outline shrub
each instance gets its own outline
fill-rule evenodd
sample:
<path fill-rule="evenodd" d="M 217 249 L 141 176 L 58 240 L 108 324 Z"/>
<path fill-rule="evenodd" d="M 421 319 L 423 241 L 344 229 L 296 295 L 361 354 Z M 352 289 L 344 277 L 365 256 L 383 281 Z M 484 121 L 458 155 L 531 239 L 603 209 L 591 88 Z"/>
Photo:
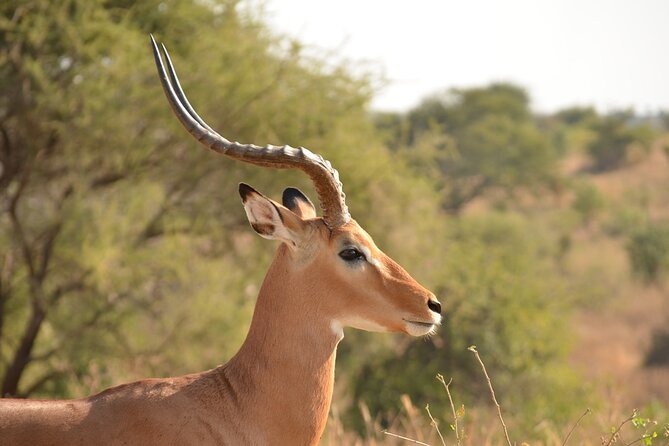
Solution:
<path fill-rule="evenodd" d="M 654 333 L 651 346 L 646 355 L 645 362 L 645 366 L 656 366 L 669 365 L 669 331 L 659 331 Z"/>
<path fill-rule="evenodd" d="M 632 148 L 641 153 L 650 151 L 650 143 L 653 137 L 653 132 L 651 128 L 645 125 L 633 126 L 627 123 L 627 114 L 606 116 L 592 127 L 597 136 L 587 145 L 587 150 L 594 163 L 594 168 L 601 171 L 614 169 L 626 164 Z"/>
<path fill-rule="evenodd" d="M 593 185 L 589 183 L 582 183 L 576 187 L 576 195 L 571 207 L 580 215 L 583 221 L 587 223 L 593 220 L 593 219 L 598 213 L 602 211 L 605 206 L 605 199 L 601 192 Z"/>
<path fill-rule="evenodd" d="M 487 401 L 485 383 L 478 378 L 480 371 L 466 348 L 474 343 L 486 357 L 486 365 L 496 381 L 502 403 L 516 407 L 515 420 L 532 422 L 539 418 L 556 419 L 571 416 L 579 385 L 574 373 L 563 366 L 570 336 L 567 327 L 569 297 L 547 253 L 552 250 L 530 224 L 517 217 L 506 214 L 489 213 L 484 218 L 468 217 L 452 223 L 453 232 L 447 241 L 434 241 L 445 245 L 447 250 L 441 270 L 441 282 L 435 290 L 447 307 L 444 324 L 429 342 L 412 342 L 386 355 L 378 354 L 368 360 L 354 381 L 354 399 L 364 401 L 373 413 L 386 413 L 398 407 L 399 396 L 407 392 L 418 406 L 430 403 L 436 413 L 446 409 L 447 402 L 444 395 L 435 395 L 434 374 L 441 373 L 455 379 L 461 397 L 466 405 Z"/>
<path fill-rule="evenodd" d="M 627 251 L 633 274 L 640 278 L 646 282 L 654 282 L 660 279 L 669 269 L 669 224 L 665 222 L 663 223 L 649 223 L 632 234 L 626 246 Z"/>

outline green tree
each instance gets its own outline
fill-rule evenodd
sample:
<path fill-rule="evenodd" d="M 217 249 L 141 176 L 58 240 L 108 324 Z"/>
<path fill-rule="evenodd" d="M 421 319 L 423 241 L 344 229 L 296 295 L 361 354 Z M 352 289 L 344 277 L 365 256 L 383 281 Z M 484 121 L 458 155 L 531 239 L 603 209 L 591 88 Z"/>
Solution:
<path fill-rule="evenodd" d="M 570 107 L 559 111 L 555 114 L 556 118 L 568 126 L 589 125 L 596 123 L 599 118 L 597 111 L 592 107 L 580 107 Z"/>
<path fill-rule="evenodd" d="M 539 130 L 529 108 L 529 98 L 521 88 L 507 84 L 493 84 L 485 88 L 459 89 L 450 90 L 446 95 L 430 97 L 408 113 L 403 122 L 387 118 L 380 123 L 389 135 L 394 133 L 387 130 L 392 124 L 405 130 L 395 130 L 394 136 L 406 139 L 395 144 L 399 147 L 406 147 L 406 159 L 423 175 L 429 175 L 443 195 L 443 206 L 447 209 L 457 211 L 472 200 L 490 190 L 500 190 L 510 194 L 521 188 L 531 188 L 552 183 L 554 176 L 556 154 L 546 136 Z M 440 141 L 429 156 L 424 146 L 436 140 Z M 438 173 L 433 170 L 434 165 L 439 167 Z"/>
<path fill-rule="evenodd" d="M 165 39 L 191 99 L 203 116 L 233 140 L 302 144 L 326 154 L 342 171 L 349 195 L 359 194 L 363 204 L 376 174 L 380 185 L 392 180 L 392 164 L 375 138 L 365 108 L 370 92 L 368 78 L 348 75 L 348 70 L 302 54 L 299 44 L 273 36 L 253 10 L 237 2 L 145 1 L 36 1 L 28 3 L 16 0 L 0 5 L 0 367 L 1 395 L 73 396 L 139 376 L 177 374 L 213 366 L 232 354 L 244 335 L 246 317 L 272 250 L 250 238 L 234 191 L 242 176 L 262 189 L 278 191 L 289 181 L 310 191 L 307 178 L 293 172 L 271 173 L 206 155 L 177 124 L 160 90 L 148 43 L 149 31 Z M 214 326 L 217 338 L 226 338 L 220 349 L 208 349 Z M 369 160 L 378 161 L 375 168 L 364 167 Z"/>
<path fill-rule="evenodd" d="M 417 135 L 423 131 L 428 130 L 433 123 L 439 124 L 445 132 L 456 134 L 468 126 L 476 123 L 482 118 L 488 115 L 501 115 L 517 122 L 525 121 L 531 118 L 531 113 L 529 109 L 529 97 L 523 89 L 514 85 L 501 83 L 495 83 L 486 87 L 466 89 L 452 89 L 442 95 L 437 95 L 427 98 L 417 107 L 408 113 L 408 119 L 411 125 L 413 135 Z"/>
<path fill-rule="evenodd" d="M 664 277 L 669 270 L 669 224 L 665 223 L 649 223 L 634 232 L 630 237 L 626 245 L 626 247 L 633 273 L 638 277 L 647 282 L 655 282 Z"/>
<path fill-rule="evenodd" d="M 587 146 L 587 150 L 594 164 L 595 169 L 601 171 L 618 168 L 627 163 L 631 154 L 635 150 L 643 154 L 648 152 L 653 138 L 653 131 L 648 125 L 633 125 L 629 123 L 632 117 L 631 113 L 616 113 L 604 117 L 592 126 L 596 136 Z"/>
<path fill-rule="evenodd" d="M 606 204 L 604 197 L 597 187 L 589 183 L 580 183 L 575 190 L 575 196 L 572 207 L 581 217 L 586 224 L 592 221 L 596 215 L 602 211 Z"/>
<path fill-rule="evenodd" d="M 436 291 L 448 309 L 442 326 L 435 336 L 425 343 L 400 342 L 391 353 L 378 354 L 363 365 L 354 382 L 355 398 L 365 401 L 373 412 L 388 413 L 399 406 L 399 395 L 409 394 L 417 407 L 429 403 L 437 413 L 447 413 L 448 401 L 434 378 L 436 371 L 453 378 L 459 399 L 466 404 L 485 404 L 487 397 L 486 383 L 475 360 L 467 349 L 471 345 L 477 345 L 495 382 L 495 387 L 502 399 L 502 406 L 515 408 L 516 419 L 532 423 L 540 419 L 567 420 L 574 409 L 576 376 L 564 364 L 570 337 L 563 331 L 569 315 L 568 293 L 550 258 L 539 253 L 554 249 L 529 223 L 516 216 L 500 214 L 487 214 L 483 217 L 468 217 L 449 220 L 452 229 L 447 237 L 441 240 L 443 263 L 437 269 L 443 273 Z"/>

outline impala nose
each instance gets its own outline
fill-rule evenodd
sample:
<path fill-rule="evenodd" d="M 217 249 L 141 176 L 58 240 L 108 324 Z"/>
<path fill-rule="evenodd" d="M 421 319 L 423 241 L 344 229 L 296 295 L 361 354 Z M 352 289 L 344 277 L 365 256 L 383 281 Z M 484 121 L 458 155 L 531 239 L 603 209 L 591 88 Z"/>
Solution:
<path fill-rule="evenodd" d="M 441 305 L 438 301 L 433 299 L 429 299 L 427 304 L 429 309 L 434 312 L 438 314 L 441 314 Z"/>

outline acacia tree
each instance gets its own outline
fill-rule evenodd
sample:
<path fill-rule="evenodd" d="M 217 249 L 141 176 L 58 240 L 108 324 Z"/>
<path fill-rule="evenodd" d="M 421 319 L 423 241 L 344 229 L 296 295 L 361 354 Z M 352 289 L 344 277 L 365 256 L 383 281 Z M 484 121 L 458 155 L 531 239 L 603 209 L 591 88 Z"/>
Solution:
<path fill-rule="evenodd" d="M 113 20 L 109 11 L 97 3 L 78 1 L 52 3 L 44 2 L 5 2 L 2 7 L 0 90 L 1 111 L 0 178 L 0 244 L 3 252 L 0 280 L 0 313 L 1 395 L 28 395 L 59 379 L 72 368 L 65 365 L 64 351 L 68 343 L 74 343 L 88 332 L 116 328 L 114 308 L 130 297 L 130 288 L 113 293 L 99 282 L 99 269 L 82 251 L 87 226 L 85 212 L 111 187 L 142 169 L 154 168 L 156 160 L 147 149 L 154 138 L 148 135 L 146 124 L 132 113 L 120 114 L 121 104 L 117 88 L 122 88 L 124 104 L 140 112 L 148 108 L 142 88 L 146 85 L 146 75 L 131 82 L 124 80 L 133 57 L 138 57 L 138 48 L 126 34 L 133 30 Z M 33 364 L 35 369 L 27 381 L 26 373 Z"/>
<path fill-rule="evenodd" d="M 594 121 L 591 126 L 596 135 L 586 148 L 593 161 L 593 167 L 599 171 L 611 170 L 621 167 L 629 161 L 630 152 L 634 149 L 643 153 L 649 152 L 654 131 L 647 125 L 632 125 L 633 115 L 624 111 L 623 113 L 613 113 Z"/>
<path fill-rule="evenodd" d="M 381 122 L 381 128 L 400 127 L 391 134 L 406 140 L 394 143 L 396 147 L 406 146 L 405 157 L 418 171 L 431 177 L 443 195 L 443 205 L 445 209 L 457 212 L 465 205 L 489 190 L 495 189 L 510 193 L 520 188 L 529 188 L 549 184 L 554 178 L 556 155 L 545 135 L 540 132 L 529 109 L 529 98 L 522 88 L 507 84 L 493 84 L 485 88 L 457 89 L 450 90 L 446 94 L 429 97 L 398 122 L 386 117 Z"/>
<path fill-rule="evenodd" d="M 25 396 L 37 393 L 53 396 L 70 396 L 91 391 L 86 386 L 94 372 L 102 376 L 96 387 L 135 376 L 112 365 L 122 363 L 140 375 L 172 373 L 214 365 L 224 359 L 207 350 L 203 331 L 213 327 L 237 341 L 243 332 L 237 316 L 251 308 L 247 297 L 215 302 L 221 313 L 184 311 L 212 304 L 210 296 L 225 285 L 230 295 L 248 296 L 265 263 L 252 242 L 242 248 L 236 240 L 242 221 L 236 196 L 219 192 L 234 189 L 242 171 L 262 187 L 290 178 L 301 186 L 307 181 L 288 174 L 261 177 L 255 169 L 201 156 L 171 116 L 157 81 L 148 44 L 148 32 L 169 35 L 169 46 L 177 65 L 183 60 L 196 61 L 198 67 L 181 70 L 191 98 L 208 121 L 234 139 L 312 145 L 327 154 L 336 146 L 347 150 L 327 155 L 335 161 L 346 156 L 352 141 L 366 137 L 372 129 L 364 118 L 369 92 L 367 80 L 350 77 L 343 68 L 327 68 L 301 54 L 299 45 L 273 37 L 252 11 L 234 1 L 201 3 L 182 0 L 141 2 L 69 0 L 63 1 L 4 2 L 0 8 L 0 391 L 3 396 Z M 246 255 L 257 259 L 240 278 L 233 267 Z M 226 102 L 220 105 L 211 89 L 220 91 Z"/>

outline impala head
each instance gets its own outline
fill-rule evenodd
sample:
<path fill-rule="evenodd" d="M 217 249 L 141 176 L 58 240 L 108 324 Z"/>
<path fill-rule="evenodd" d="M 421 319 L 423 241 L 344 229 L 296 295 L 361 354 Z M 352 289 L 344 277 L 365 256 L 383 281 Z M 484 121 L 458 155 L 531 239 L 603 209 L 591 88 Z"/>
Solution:
<path fill-rule="evenodd" d="M 284 267 L 288 274 L 294 274 L 319 301 L 312 303 L 330 315 L 333 329 L 339 331 L 343 325 L 371 331 L 385 331 L 402 332 L 417 336 L 431 333 L 441 321 L 441 306 L 433 294 L 418 283 L 400 266 L 379 249 L 368 234 L 350 217 L 338 173 L 328 161 L 304 148 L 267 146 L 263 147 L 229 141 L 210 128 L 194 111 L 182 90 L 166 49 L 162 47 L 167 67 L 166 71 L 158 48 L 152 36 L 153 50 L 162 85 L 171 106 L 181 123 L 197 140 L 210 149 L 241 161 L 267 167 L 301 169 L 310 176 L 317 192 L 323 216 L 319 218 L 313 204 L 302 192 L 293 188 L 285 189 L 281 204 L 269 199 L 245 184 L 240 184 L 239 190 L 249 222 L 256 232 L 265 238 L 282 241 L 278 254 L 285 263 Z"/>

